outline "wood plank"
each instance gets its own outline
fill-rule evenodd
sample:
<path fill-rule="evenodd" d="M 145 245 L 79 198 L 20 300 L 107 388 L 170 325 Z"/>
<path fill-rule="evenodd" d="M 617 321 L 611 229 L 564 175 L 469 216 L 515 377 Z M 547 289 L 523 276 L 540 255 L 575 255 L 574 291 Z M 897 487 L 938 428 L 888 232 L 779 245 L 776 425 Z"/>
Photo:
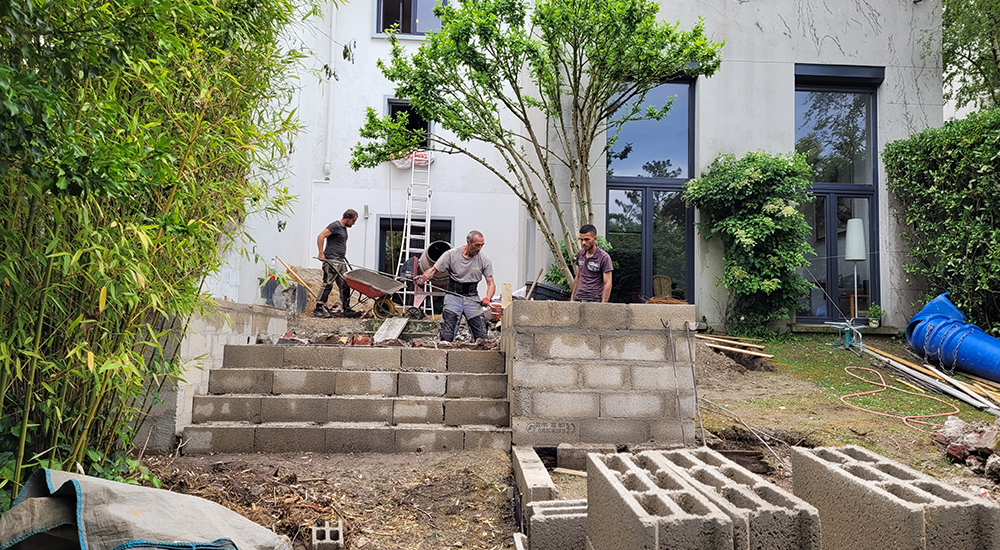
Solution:
<path fill-rule="evenodd" d="M 722 337 L 734 340 L 755 341 L 763 341 L 763 339 L 759 338 L 745 337 L 741 337 L 725 335 L 720 336 Z"/>
<path fill-rule="evenodd" d="M 374 335 L 373 340 L 375 344 L 388 340 L 398 338 L 401 333 L 410 319 L 405 317 L 397 318 L 393 318 L 389 318 L 384 321 Z"/>
<path fill-rule="evenodd" d="M 553 469 L 553 473 L 557 473 L 575 476 L 582 477 L 587 477 L 587 472 L 578 470 L 577 470 L 558 467 Z"/>
<path fill-rule="evenodd" d="M 718 345 L 709 343 L 706 343 L 707 346 L 715 349 L 719 349 L 760 357 L 770 358 L 775 357 L 772 355 L 744 349 Z"/>
<path fill-rule="evenodd" d="M 276 256 L 276 258 L 285 268 L 290 277 L 299 284 L 306 288 L 307 292 L 313 294 L 318 301 L 319 294 L 309 285 L 287 264 L 279 257 Z"/>
<path fill-rule="evenodd" d="M 754 344 L 745 342 L 741 342 L 733 340 L 729 340 L 728 337 L 719 337 L 697 334 L 694 336 L 699 339 L 714 341 L 736 345 L 749 347 L 757 349 L 765 349 L 765 346 L 763 345 Z"/>

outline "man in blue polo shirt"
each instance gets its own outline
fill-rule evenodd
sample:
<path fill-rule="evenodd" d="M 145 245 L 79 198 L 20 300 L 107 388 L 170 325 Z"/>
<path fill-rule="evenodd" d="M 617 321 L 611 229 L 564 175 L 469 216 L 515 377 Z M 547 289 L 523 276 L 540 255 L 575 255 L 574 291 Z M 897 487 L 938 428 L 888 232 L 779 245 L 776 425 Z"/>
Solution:
<path fill-rule="evenodd" d="M 576 273 L 572 288 L 571 301 L 592 302 L 608 302 L 612 286 L 612 261 L 608 253 L 597 247 L 597 231 L 595 226 L 588 224 L 581 227 L 579 237 L 581 249 L 577 254 L 575 259 Z"/>

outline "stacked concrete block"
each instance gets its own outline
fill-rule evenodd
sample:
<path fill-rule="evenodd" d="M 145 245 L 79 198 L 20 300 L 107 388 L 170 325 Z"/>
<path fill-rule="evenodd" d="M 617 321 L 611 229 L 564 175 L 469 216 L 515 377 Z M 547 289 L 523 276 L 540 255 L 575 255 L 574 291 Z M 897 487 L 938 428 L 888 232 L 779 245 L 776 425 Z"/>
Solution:
<path fill-rule="evenodd" d="M 634 549 L 667 550 L 693 550 L 726 549 L 734 547 L 732 520 L 673 469 L 664 468 L 653 474 L 637 464 L 632 456 L 621 454 L 607 455 L 589 454 L 588 459 L 588 502 L 587 545 L 594 550 L 630 550 Z"/>
<path fill-rule="evenodd" d="M 813 506 L 743 468 L 716 452 L 705 448 L 691 450 L 647 451 L 636 456 L 636 462 L 655 476 L 663 475 L 665 469 L 675 472 L 729 516 L 733 523 L 734 550 L 820 549 L 820 524 L 818 512 Z"/>
<path fill-rule="evenodd" d="M 1000 506 L 975 495 L 966 493 L 860 447 L 848 446 L 837 448 L 792 448 L 793 493 L 818 509 L 822 527 L 822 545 L 825 550 L 849 549 L 856 550 L 895 548 L 939 550 L 961 548 L 1000 548 Z"/>
<path fill-rule="evenodd" d="M 585 546 L 587 525 L 587 500 L 561 500 L 533 502 L 529 504 L 525 515 L 528 529 L 529 550 L 583 550 Z"/>
<path fill-rule="evenodd" d="M 693 368 L 694 307 L 690 305 L 658 304 L 610 304 L 545 301 L 514 301 L 505 314 L 501 347 L 506 353 L 513 440 L 516 445 L 554 446 L 563 443 L 603 443 L 632 444 L 653 441 L 665 444 L 692 445 L 695 440 L 694 420 L 695 410 Z"/>
<path fill-rule="evenodd" d="M 541 460 L 533 448 L 529 447 L 513 446 L 511 450 L 514 476 L 521 498 L 520 506 L 522 511 L 526 511 L 529 503 L 554 500 L 557 494 L 557 490 Z"/>

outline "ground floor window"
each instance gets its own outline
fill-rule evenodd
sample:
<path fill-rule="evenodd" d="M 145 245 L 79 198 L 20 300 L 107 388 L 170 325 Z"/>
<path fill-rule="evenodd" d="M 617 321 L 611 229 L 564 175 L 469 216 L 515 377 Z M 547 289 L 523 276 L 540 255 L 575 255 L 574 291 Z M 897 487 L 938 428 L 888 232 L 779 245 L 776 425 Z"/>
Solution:
<path fill-rule="evenodd" d="M 399 257 L 403 233 L 404 217 L 380 217 L 379 222 L 379 242 L 378 271 L 385 273 L 395 273 L 399 267 Z M 428 244 L 438 241 L 443 241 L 450 244 L 453 242 L 452 219 L 432 219 Z M 414 226 L 413 234 L 423 235 L 423 228 Z"/>

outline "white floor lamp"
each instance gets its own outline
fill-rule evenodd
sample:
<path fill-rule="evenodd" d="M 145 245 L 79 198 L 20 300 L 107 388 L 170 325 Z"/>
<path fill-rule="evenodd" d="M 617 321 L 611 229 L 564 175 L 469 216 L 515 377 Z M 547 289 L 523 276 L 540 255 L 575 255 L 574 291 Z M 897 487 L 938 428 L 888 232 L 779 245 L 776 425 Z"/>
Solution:
<path fill-rule="evenodd" d="M 852 218 L 847 221 L 846 235 L 845 240 L 845 260 L 854 263 L 854 285 L 853 304 L 851 320 L 849 321 L 851 324 L 858 311 L 857 305 L 858 293 L 858 285 L 857 266 L 858 262 L 866 261 L 866 252 L 863 220 L 859 218 Z"/>

